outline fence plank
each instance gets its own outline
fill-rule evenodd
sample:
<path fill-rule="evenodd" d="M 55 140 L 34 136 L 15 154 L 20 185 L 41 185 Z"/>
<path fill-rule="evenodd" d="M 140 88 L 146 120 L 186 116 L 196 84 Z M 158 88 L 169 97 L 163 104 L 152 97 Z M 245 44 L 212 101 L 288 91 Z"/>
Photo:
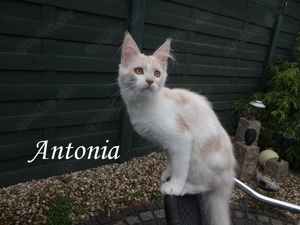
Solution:
<path fill-rule="evenodd" d="M 199 23 L 195 20 L 174 15 L 167 14 L 162 12 L 154 11 L 149 10 L 145 21 L 150 24 L 154 24 L 163 26 L 172 27 L 176 29 L 186 29 L 194 31 L 212 35 L 221 36 L 225 38 L 238 39 L 244 32 L 239 30 L 204 22 Z M 268 37 L 251 33 L 248 33 L 249 36 L 255 43 L 267 45 L 268 43 Z"/>
<path fill-rule="evenodd" d="M 249 22 L 258 24 L 262 24 L 264 26 L 268 27 L 272 27 L 274 23 L 269 23 L 269 22 L 265 20 L 261 20 L 261 15 L 263 14 L 259 14 L 260 16 L 254 16 L 258 13 L 262 13 L 267 16 L 266 10 L 272 9 L 273 10 L 278 4 L 271 5 L 270 4 L 271 8 L 267 8 L 263 9 L 263 8 L 257 5 L 253 5 L 253 7 L 248 10 L 249 5 L 250 4 L 245 1 L 240 0 L 230 1 L 213 1 L 207 0 L 199 2 L 200 1 L 194 0 L 171 0 L 174 2 L 192 7 L 214 12 L 215 13 L 232 17 Z M 243 13 L 243 12 L 247 12 L 248 13 Z"/>
<path fill-rule="evenodd" d="M 103 131 L 100 133 L 94 133 L 86 135 L 71 136 L 62 138 L 52 139 L 37 139 L 34 141 L 26 142 L 15 144 L 6 145 L 0 147 L 0 154 L 1 152 L 0 160 L 6 160 L 18 158 L 33 158 L 38 150 L 36 146 L 39 141 L 45 140 L 49 140 L 49 151 L 52 146 L 62 146 L 66 147 L 71 142 L 73 147 L 84 146 L 98 146 L 102 147 L 102 146 L 106 145 L 106 140 L 109 140 L 110 145 L 113 143 L 119 143 L 119 133 L 118 129 L 115 130 L 106 131 L 108 132 Z M 6 168 L 4 166 L 1 171 L 8 170 L 10 169 L 10 167 Z"/>
<path fill-rule="evenodd" d="M 266 74 L 269 66 L 273 60 L 274 55 L 276 47 L 276 45 L 280 31 L 284 14 L 286 9 L 286 4 L 284 4 L 280 9 L 280 10 L 276 15 L 276 21 L 275 25 L 273 29 L 273 32 L 269 48 L 269 52 L 268 53 L 265 61 L 265 65 L 262 78 L 261 80 L 260 89 L 263 90 L 266 82 L 267 76 Z"/>
<path fill-rule="evenodd" d="M 182 52 L 188 52 L 193 54 L 197 54 L 210 55 L 223 57 L 244 59 L 257 60 L 263 61 L 265 57 L 265 53 L 257 52 L 258 51 L 243 50 L 229 46 L 223 46 L 223 47 L 204 44 L 192 42 L 184 41 L 174 40 L 172 44 L 172 47 L 177 50 L 175 51 Z M 153 48 L 155 42 L 156 43 L 161 43 L 164 39 L 160 39 L 151 37 L 146 37 L 143 42 L 145 48 Z"/>
<path fill-rule="evenodd" d="M 129 29 L 132 35 L 135 40 L 137 45 L 141 48 L 142 44 L 142 37 L 144 25 L 144 18 L 145 14 L 146 0 L 131 0 L 130 16 L 129 21 Z M 125 110 L 125 106 L 122 110 L 121 126 L 120 139 L 122 144 L 121 147 L 121 156 L 119 160 L 121 162 L 127 161 L 133 156 L 131 155 L 133 140 L 133 128 L 130 122 L 130 119 L 126 109 Z"/>
<path fill-rule="evenodd" d="M 83 111 L 72 112 L 54 113 L 56 114 L 47 113 L 36 111 L 31 114 L 23 116 L 17 116 L 1 117 L 0 121 L 2 125 L 0 128 L 0 132 L 18 131 L 23 130 L 43 128 L 64 126 L 81 124 L 85 124 L 93 122 L 105 122 L 109 121 L 118 120 L 119 114 L 119 110 L 108 109 L 103 110 Z"/>
<path fill-rule="evenodd" d="M 65 0 L 61 1 L 43 0 L 24 0 L 24 1 L 33 3 L 42 4 L 58 7 L 76 11 L 80 11 L 90 13 L 98 14 L 108 16 L 112 16 L 124 18 L 126 19 L 128 15 L 128 4 L 121 0 L 107 1 L 88 0 L 84 1 L 78 0 Z"/>
<path fill-rule="evenodd" d="M 118 61 L 102 58 L 102 59 L 83 57 L 58 56 L 52 55 L 28 54 L 5 53 L 0 53 L 0 68 L 7 70 L 46 70 L 50 71 L 54 70 L 65 71 L 75 71 L 95 72 L 99 71 L 104 72 L 116 72 L 118 65 Z"/>
<path fill-rule="evenodd" d="M 160 149 L 133 132 L 126 109 L 122 104 L 117 83 L 118 66 L 120 59 L 120 47 L 125 30 L 129 29 L 143 53 L 150 54 L 169 37 L 173 38 L 172 46 L 178 62 L 169 64 L 167 86 L 171 88 L 185 88 L 204 95 L 210 100 L 222 123 L 228 131 L 232 131 L 229 115 L 233 104 L 248 93 L 258 90 L 266 60 L 270 59 L 270 44 L 273 40 L 273 60 L 290 57 L 300 22 L 298 13 L 300 5 L 297 0 L 290 0 L 276 41 L 272 36 L 276 15 L 282 1 L 228 0 L 217 1 L 179 0 L 164 1 L 160 0 L 123 0 L 109 1 L 87 0 L 62 0 L 58 1 L 46 0 L 0 0 L 0 124 L 0 186 L 77 170 L 113 162 L 108 160 L 91 161 L 87 160 L 38 160 L 28 165 L 27 160 L 35 154 L 37 141 L 48 140 L 57 145 L 65 145 L 71 142 L 77 145 L 103 145 L 108 138 L 111 145 L 119 145 L 121 149 L 119 163 L 128 160 L 132 157 L 141 156 Z"/>
<path fill-rule="evenodd" d="M 20 35 L 26 36 L 28 37 L 24 44 L 27 48 L 29 42 L 29 45 L 34 45 L 37 39 L 47 38 L 60 40 L 79 41 L 88 43 L 103 44 L 111 44 L 116 45 L 121 38 L 123 32 L 117 32 L 112 35 L 111 36 L 108 29 L 104 29 L 74 25 L 52 22 L 33 20 L 15 17 L 5 16 L 0 15 L 1 34 Z M 124 29 L 122 20 L 119 25 Z M 14 29 L 14 27 L 18 27 L 18 30 Z M 23 24 L 20 28 L 19 24 Z M 119 24 L 115 27 L 118 28 Z"/>
<path fill-rule="evenodd" d="M 85 98 L 106 97 L 110 97 L 116 94 L 118 90 L 118 86 L 111 86 L 95 84 L 95 85 L 91 84 L 79 85 L 80 84 L 60 85 L 50 85 L 44 84 L 46 85 L 11 85 L 7 86 L 5 85 L 0 85 L 0 101 L 9 101 L 13 100 L 17 101 L 22 100 L 28 100 L 51 99 L 56 99 L 62 101 L 66 99 L 75 98 Z"/>

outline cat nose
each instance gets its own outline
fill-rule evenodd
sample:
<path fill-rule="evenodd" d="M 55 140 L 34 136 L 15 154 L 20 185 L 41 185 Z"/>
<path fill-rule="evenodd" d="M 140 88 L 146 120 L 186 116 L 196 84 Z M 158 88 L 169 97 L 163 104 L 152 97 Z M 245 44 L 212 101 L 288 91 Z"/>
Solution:
<path fill-rule="evenodd" d="M 149 86 L 154 82 L 152 79 L 147 79 L 146 82 L 147 82 Z"/>

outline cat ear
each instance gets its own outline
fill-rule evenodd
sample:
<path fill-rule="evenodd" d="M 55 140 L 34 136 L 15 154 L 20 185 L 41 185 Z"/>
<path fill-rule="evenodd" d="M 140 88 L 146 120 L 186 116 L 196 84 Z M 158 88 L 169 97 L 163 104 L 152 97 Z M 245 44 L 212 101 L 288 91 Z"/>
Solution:
<path fill-rule="evenodd" d="M 125 34 L 125 36 L 122 47 L 121 62 L 121 63 L 123 66 L 127 66 L 128 64 L 128 60 L 134 56 L 135 56 L 141 53 L 138 47 L 132 37 L 128 31 L 126 31 Z"/>
<path fill-rule="evenodd" d="M 168 58 L 174 59 L 172 55 L 170 55 L 170 46 L 171 40 L 172 39 L 168 38 L 163 45 L 158 48 L 154 53 L 153 56 L 155 56 L 160 62 L 165 69 L 167 68 Z"/>

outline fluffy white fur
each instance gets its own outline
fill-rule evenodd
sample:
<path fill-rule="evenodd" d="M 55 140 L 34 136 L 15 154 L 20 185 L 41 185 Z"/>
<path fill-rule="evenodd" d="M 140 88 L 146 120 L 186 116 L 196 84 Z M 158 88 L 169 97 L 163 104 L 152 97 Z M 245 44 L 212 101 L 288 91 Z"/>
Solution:
<path fill-rule="evenodd" d="M 122 97 L 126 105 L 134 129 L 142 136 L 158 144 L 165 150 L 168 161 L 168 165 L 161 178 L 162 182 L 161 190 L 162 194 L 177 195 L 191 194 L 205 192 L 205 208 L 209 216 L 209 225 L 229 225 L 230 221 L 228 209 L 228 203 L 233 185 L 235 161 L 230 140 L 225 130 L 224 130 L 206 98 L 202 96 L 184 89 L 171 89 L 164 87 L 167 76 L 167 62 L 170 55 L 170 46 L 171 40 L 169 39 L 151 56 L 142 55 L 131 36 L 127 31 L 122 47 L 122 54 L 118 80 Z M 141 68 L 144 73 L 138 74 L 136 68 Z M 160 77 L 153 75 L 159 71 Z"/>

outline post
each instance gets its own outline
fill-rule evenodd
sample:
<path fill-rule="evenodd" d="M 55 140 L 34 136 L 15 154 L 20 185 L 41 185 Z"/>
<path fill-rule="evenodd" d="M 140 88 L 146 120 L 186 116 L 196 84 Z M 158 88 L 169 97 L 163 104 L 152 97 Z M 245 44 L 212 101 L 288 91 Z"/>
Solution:
<path fill-rule="evenodd" d="M 274 26 L 270 44 L 269 51 L 268 51 L 264 66 L 260 86 L 260 90 L 263 90 L 267 79 L 267 72 L 268 68 L 272 61 L 274 56 L 275 51 L 278 38 L 282 21 L 284 16 L 285 11 L 287 4 L 287 0 L 283 0 L 281 5 L 278 11 L 277 12 L 277 19 Z"/>
<path fill-rule="evenodd" d="M 134 39 L 136 43 L 141 50 L 142 47 L 143 34 L 144 26 L 144 21 L 146 6 L 146 0 L 130 0 L 130 10 L 128 22 L 128 29 Z M 120 147 L 120 155 L 119 162 L 121 163 L 130 160 L 133 141 L 133 130 L 125 105 L 121 111 L 121 118 Z"/>

